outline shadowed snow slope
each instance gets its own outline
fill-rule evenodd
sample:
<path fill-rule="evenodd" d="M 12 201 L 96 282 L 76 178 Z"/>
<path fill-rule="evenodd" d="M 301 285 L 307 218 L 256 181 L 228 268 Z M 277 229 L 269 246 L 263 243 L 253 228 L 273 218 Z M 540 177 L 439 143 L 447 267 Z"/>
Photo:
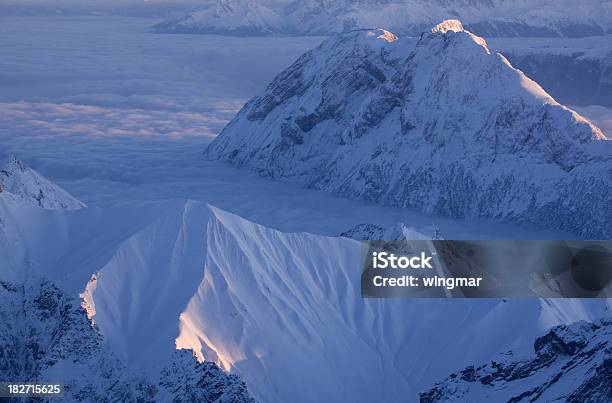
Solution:
<path fill-rule="evenodd" d="M 71 296 L 82 292 L 83 304 L 112 352 L 132 370 L 148 372 L 172 361 L 175 348 L 191 348 L 199 358 L 214 361 L 228 370 L 239 374 L 255 397 L 263 401 L 280 402 L 352 401 L 365 402 L 380 400 L 398 402 L 417 397 L 420 390 L 470 362 L 487 360 L 497 352 L 520 348 L 551 326 L 599 316 L 607 301 L 545 300 L 502 301 L 498 300 L 395 300 L 363 299 L 360 295 L 360 274 L 364 250 L 357 240 L 275 231 L 201 203 L 179 200 L 124 206 L 104 210 L 92 208 L 60 212 L 37 208 L 6 192 L 0 195 L 0 279 L 17 284 L 25 278 L 46 278 Z"/>
<path fill-rule="evenodd" d="M 573 111 L 557 103 L 536 83 L 514 68 L 502 55 L 490 51 L 485 40 L 463 29 L 459 20 L 443 22 L 416 42 L 408 38 L 388 42 L 380 38 L 381 31 L 355 31 L 332 38 L 302 56 L 291 66 L 277 76 L 262 94 L 250 100 L 207 149 L 207 156 L 251 169 L 265 176 L 293 181 L 305 186 L 381 204 L 415 208 L 452 217 L 481 217 L 534 223 L 543 227 L 570 231 L 582 237 L 606 239 L 612 237 L 612 211 L 610 207 L 612 168 L 612 146 L 599 129 Z"/>

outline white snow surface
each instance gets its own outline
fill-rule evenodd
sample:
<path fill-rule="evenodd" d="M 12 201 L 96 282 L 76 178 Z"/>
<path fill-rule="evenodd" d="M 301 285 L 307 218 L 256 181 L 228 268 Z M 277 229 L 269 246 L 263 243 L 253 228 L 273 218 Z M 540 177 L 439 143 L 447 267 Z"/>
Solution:
<path fill-rule="evenodd" d="M 2 279 L 17 283 L 27 277 L 46 277 L 72 296 L 82 292 L 86 307 L 111 349 L 134 370 L 146 371 L 169 361 L 175 348 L 192 348 L 199 358 L 217 362 L 220 366 L 243 377 L 254 396 L 264 402 L 375 401 L 401 402 L 411 398 L 438 379 L 472 361 L 486 360 L 502 350 L 527 348 L 533 339 L 552 325 L 599 317 L 608 308 L 606 300 L 401 300 L 361 299 L 360 274 L 364 250 L 359 242 L 344 238 L 275 231 L 199 202 L 180 199 L 102 209 L 89 207 L 73 211 L 55 211 L 38 208 L 6 192 L 0 194 L 0 257 L 4 263 L 0 272 Z M 519 323 L 522 332 L 513 331 Z"/>

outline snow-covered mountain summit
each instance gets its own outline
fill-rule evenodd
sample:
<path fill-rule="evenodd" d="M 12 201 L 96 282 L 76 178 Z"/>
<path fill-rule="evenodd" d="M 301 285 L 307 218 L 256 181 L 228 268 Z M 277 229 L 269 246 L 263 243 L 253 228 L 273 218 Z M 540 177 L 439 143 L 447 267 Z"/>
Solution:
<path fill-rule="evenodd" d="M 536 83 L 517 70 L 501 55 L 490 50 L 485 40 L 464 29 L 458 21 L 445 21 L 416 41 L 401 38 L 391 42 L 381 39 L 382 31 L 361 30 L 335 36 L 301 57 L 272 81 L 264 92 L 250 100 L 207 149 L 208 158 L 225 160 L 272 178 L 290 180 L 307 187 L 322 189 L 339 195 L 387 205 L 415 208 L 452 217 L 483 217 L 534 223 L 543 227 L 568 230 L 583 237 L 608 238 L 612 235 L 612 211 L 610 204 L 612 169 L 612 147 L 600 130 L 575 112 L 559 104 Z"/>
<path fill-rule="evenodd" d="M 568 0 L 460 0 L 455 1 L 439 0 L 388 0 L 384 1 L 366 0 L 219 0 L 214 4 L 204 9 L 192 11 L 181 17 L 164 21 L 153 28 L 153 32 L 168 33 L 208 33 L 232 35 L 331 35 L 356 29 L 383 27 L 402 35 L 417 35 L 425 28 L 440 20 L 458 18 L 464 20 L 472 31 L 485 36 L 578 37 L 601 35 L 612 31 L 612 5 L 608 2 L 597 0 L 578 1 Z"/>
<path fill-rule="evenodd" d="M 56 210 L 73 210 L 85 207 L 85 205 L 54 183 L 50 181 L 29 167 L 12 155 L 4 160 L 0 159 L 0 191 L 9 193 L 41 208 Z"/>

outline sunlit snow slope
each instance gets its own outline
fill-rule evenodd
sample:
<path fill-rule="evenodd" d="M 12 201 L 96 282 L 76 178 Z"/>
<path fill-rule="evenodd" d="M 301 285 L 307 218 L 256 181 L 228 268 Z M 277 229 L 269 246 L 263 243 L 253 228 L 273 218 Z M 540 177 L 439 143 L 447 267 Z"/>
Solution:
<path fill-rule="evenodd" d="M 373 401 L 404 402 L 449 373 L 472 362 L 486 360 L 497 352 L 520 348 L 552 325 L 597 317 L 605 307 L 605 301 L 397 300 L 361 299 L 359 286 L 363 249 L 359 241 L 300 233 L 288 234 L 266 228 L 201 203 L 179 200 L 125 206 L 104 210 L 92 208 L 61 212 L 38 208 L 5 191 L 0 196 L 0 278 L 13 282 L 36 277 L 48 279 L 70 295 L 83 294 L 84 305 L 111 350 L 133 370 L 144 372 L 171 361 L 175 348 L 192 348 L 199 358 L 215 361 L 224 368 L 241 376 L 254 396 L 264 402 Z"/>

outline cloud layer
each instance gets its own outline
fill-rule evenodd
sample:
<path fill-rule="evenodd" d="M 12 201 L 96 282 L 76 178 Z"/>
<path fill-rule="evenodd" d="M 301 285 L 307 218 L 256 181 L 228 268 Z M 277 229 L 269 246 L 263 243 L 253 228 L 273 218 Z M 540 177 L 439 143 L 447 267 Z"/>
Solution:
<path fill-rule="evenodd" d="M 92 137 L 125 136 L 163 136 L 170 137 L 203 136 L 214 137 L 223 127 L 228 122 L 223 113 L 213 114 L 207 114 L 185 111 L 172 111 L 119 108 L 113 108 L 66 103 L 58 104 L 46 102 L 34 103 L 20 101 L 11 103 L 0 103 L 0 130 L 8 134 L 17 135 L 37 132 L 48 136 L 77 135 Z"/>

